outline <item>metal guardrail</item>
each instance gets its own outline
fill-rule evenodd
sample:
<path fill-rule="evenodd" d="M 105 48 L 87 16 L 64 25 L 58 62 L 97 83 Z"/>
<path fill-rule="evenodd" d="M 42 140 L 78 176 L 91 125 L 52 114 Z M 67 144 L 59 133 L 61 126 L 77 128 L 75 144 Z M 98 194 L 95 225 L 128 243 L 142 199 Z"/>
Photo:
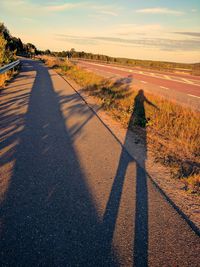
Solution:
<path fill-rule="evenodd" d="M 2 74 L 11 69 L 15 67 L 20 64 L 20 60 L 17 60 L 15 61 L 3 66 L 4 67 L 0 67 L 0 74 Z"/>

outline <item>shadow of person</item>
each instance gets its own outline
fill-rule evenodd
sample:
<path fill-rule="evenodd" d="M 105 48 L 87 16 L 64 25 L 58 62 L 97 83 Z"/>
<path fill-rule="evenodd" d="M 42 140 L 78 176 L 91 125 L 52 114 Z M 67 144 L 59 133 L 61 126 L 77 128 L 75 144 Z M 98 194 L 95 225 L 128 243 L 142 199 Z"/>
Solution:
<path fill-rule="evenodd" d="M 136 172 L 135 178 L 136 182 L 135 199 L 135 211 L 133 217 L 134 222 L 133 259 L 133 266 L 139 267 L 143 267 L 148 266 L 148 198 L 147 179 L 147 175 L 145 169 L 145 163 L 147 156 L 146 129 L 147 119 L 146 117 L 144 104 L 145 102 L 153 107 L 157 108 L 154 104 L 149 101 L 145 96 L 143 90 L 139 90 L 134 100 L 133 114 L 131 114 L 125 139 L 122 149 L 116 174 L 107 204 L 103 219 L 105 226 L 109 228 L 109 237 L 107 245 L 109 251 L 109 246 L 111 246 L 118 214 L 122 195 L 123 186 L 125 181 L 125 177 L 128 167 L 131 162 L 135 163 Z M 132 156 L 128 153 L 126 149 L 130 143 L 130 135 L 128 130 L 130 130 L 134 136 L 142 135 L 143 150 L 141 153 L 139 161 L 135 160 L 134 156 Z"/>
<path fill-rule="evenodd" d="M 37 62 L 31 62 L 31 67 L 37 72 L 28 103 L 28 110 L 25 115 L 23 130 L 18 133 L 19 143 L 13 156 L 16 162 L 10 179 L 6 194 L 0 205 L 0 261 L 2 266 L 102 266 L 102 262 L 107 266 L 116 266 L 117 260 L 114 255 L 106 253 L 102 239 L 103 234 L 101 226 L 101 222 L 84 173 L 74 148 L 70 133 L 60 108 L 59 97 L 55 89 L 48 71 L 43 65 Z"/>
<path fill-rule="evenodd" d="M 156 108 L 157 110 L 157 107 L 145 97 L 144 92 L 142 89 L 140 89 L 134 100 L 134 107 L 132 115 L 129 123 L 129 127 L 133 126 L 131 125 L 139 126 L 143 128 L 146 128 L 146 125 L 148 121 L 148 118 L 146 118 L 144 103 L 146 102 L 148 104 Z"/>

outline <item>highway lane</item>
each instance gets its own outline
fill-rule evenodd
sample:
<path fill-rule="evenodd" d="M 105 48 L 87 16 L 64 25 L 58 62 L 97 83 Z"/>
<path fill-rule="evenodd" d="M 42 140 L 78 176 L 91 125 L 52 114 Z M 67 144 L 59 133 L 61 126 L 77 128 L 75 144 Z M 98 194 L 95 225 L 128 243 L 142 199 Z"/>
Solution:
<path fill-rule="evenodd" d="M 199 237 L 168 202 L 150 180 L 145 168 L 145 163 L 148 153 L 141 153 L 139 164 L 126 150 L 96 115 L 66 81 L 53 70 L 49 70 L 40 62 L 24 59 L 21 72 L 0 95 L 1 106 L 0 111 L 0 224 L 0 266 L 57 266 L 61 267 L 72 266 L 98 266 L 155 267 L 166 266 L 198 267 L 200 259 L 200 248 Z"/>
<path fill-rule="evenodd" d="M 160 95 L 187 105 L 193 108 L 200 110 L 200 77 L 190 76 L 186 75 L 172 74 L 160 72 L 143 70 L 103 64 L 101 63 L 91 62 L 78 60 L 76 61 L 78 65 L 96 73 L 104 76 L 109 78 L 115 76 L 116 78 L 128 76 L 132 78 L 135 83 L 139 86 L 140 84 L 146 90 Z"/>

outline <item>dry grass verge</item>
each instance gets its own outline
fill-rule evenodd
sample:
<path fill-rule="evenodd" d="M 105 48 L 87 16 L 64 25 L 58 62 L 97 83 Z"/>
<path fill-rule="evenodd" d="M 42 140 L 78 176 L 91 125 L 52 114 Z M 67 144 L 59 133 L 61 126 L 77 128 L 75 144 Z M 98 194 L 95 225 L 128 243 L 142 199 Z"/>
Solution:
<path fill-rule="evenodd" d="M 0 88 L 3 88 L 7 83 L 9 81 L 16 75 L 17 75 L 18 71 L 18 68 L 14 68 L 16 69 L 10 70 L 2 74 L 0 74 Z"/>
<path fill-rule="evenodd" d="M 137 88 L 131 84 L 131 79 L 127 78 L 117 79 L 119 80 L 106 79 L 93 73 L 80 68 L 66 61 L 61 61 L 54 58 L 45 58 L 46 63 L 51 67 L 58 68 L 71 79 L 83 87 L 89 94 L 98 98 L 103 108 L 117 120 L 121 122 L 123 126 L 137 132 L 143 137 L 147 149 L 151 149 L 155 155 L 155 160 L 160 162 L 170 167 L 173 177 L 180 178 L 183 182 L 187 191 L 194 193 L 200 194 L 200 138 L 200 113 L 155 95 L 138 91 L 141 88 Z"/>

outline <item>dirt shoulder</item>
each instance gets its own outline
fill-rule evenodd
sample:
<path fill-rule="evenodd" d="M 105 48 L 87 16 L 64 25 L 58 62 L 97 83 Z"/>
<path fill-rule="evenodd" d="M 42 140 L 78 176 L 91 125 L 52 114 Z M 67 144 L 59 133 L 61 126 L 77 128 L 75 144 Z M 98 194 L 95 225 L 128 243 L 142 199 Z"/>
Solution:
<path fill-rule="evenodd" d="M 162 165 L 158 162 L 155 162 L 155 155 L 152 150 L 151 146 L 147 149 L 142 137 L 141 137 L 140 133 L 133 132 L 124 128 L 121 124 L 112 118 L 105 110 L 101 109 L 100 101 L 96 97 L 91 96 L 78 85 L 73 81 L 68 79 L 66 76 L 62 75 L 64 79 L 69 82 L 72 87 L 77 91 L 84 100 L 94 111 L 99 117 L 105 125 L 109 128 L 119 141 L 126 149 L 129 153 L 138 163 L 142 163 L 145 156 L 145 164 L 146 170 L 149 176 L 158 186 L 163 192 L 165 194 L 168 201 L 172 201 L 174 205 L 182 216 L 192 224 L 196 227 L 200 229 L 200 200 L 199 196 L 187 193 L 184 189 L 183 183 L 180 180 L 171 178 L 170 168 Z M 124 142 L 126 137 L 126 142 Z"/>

